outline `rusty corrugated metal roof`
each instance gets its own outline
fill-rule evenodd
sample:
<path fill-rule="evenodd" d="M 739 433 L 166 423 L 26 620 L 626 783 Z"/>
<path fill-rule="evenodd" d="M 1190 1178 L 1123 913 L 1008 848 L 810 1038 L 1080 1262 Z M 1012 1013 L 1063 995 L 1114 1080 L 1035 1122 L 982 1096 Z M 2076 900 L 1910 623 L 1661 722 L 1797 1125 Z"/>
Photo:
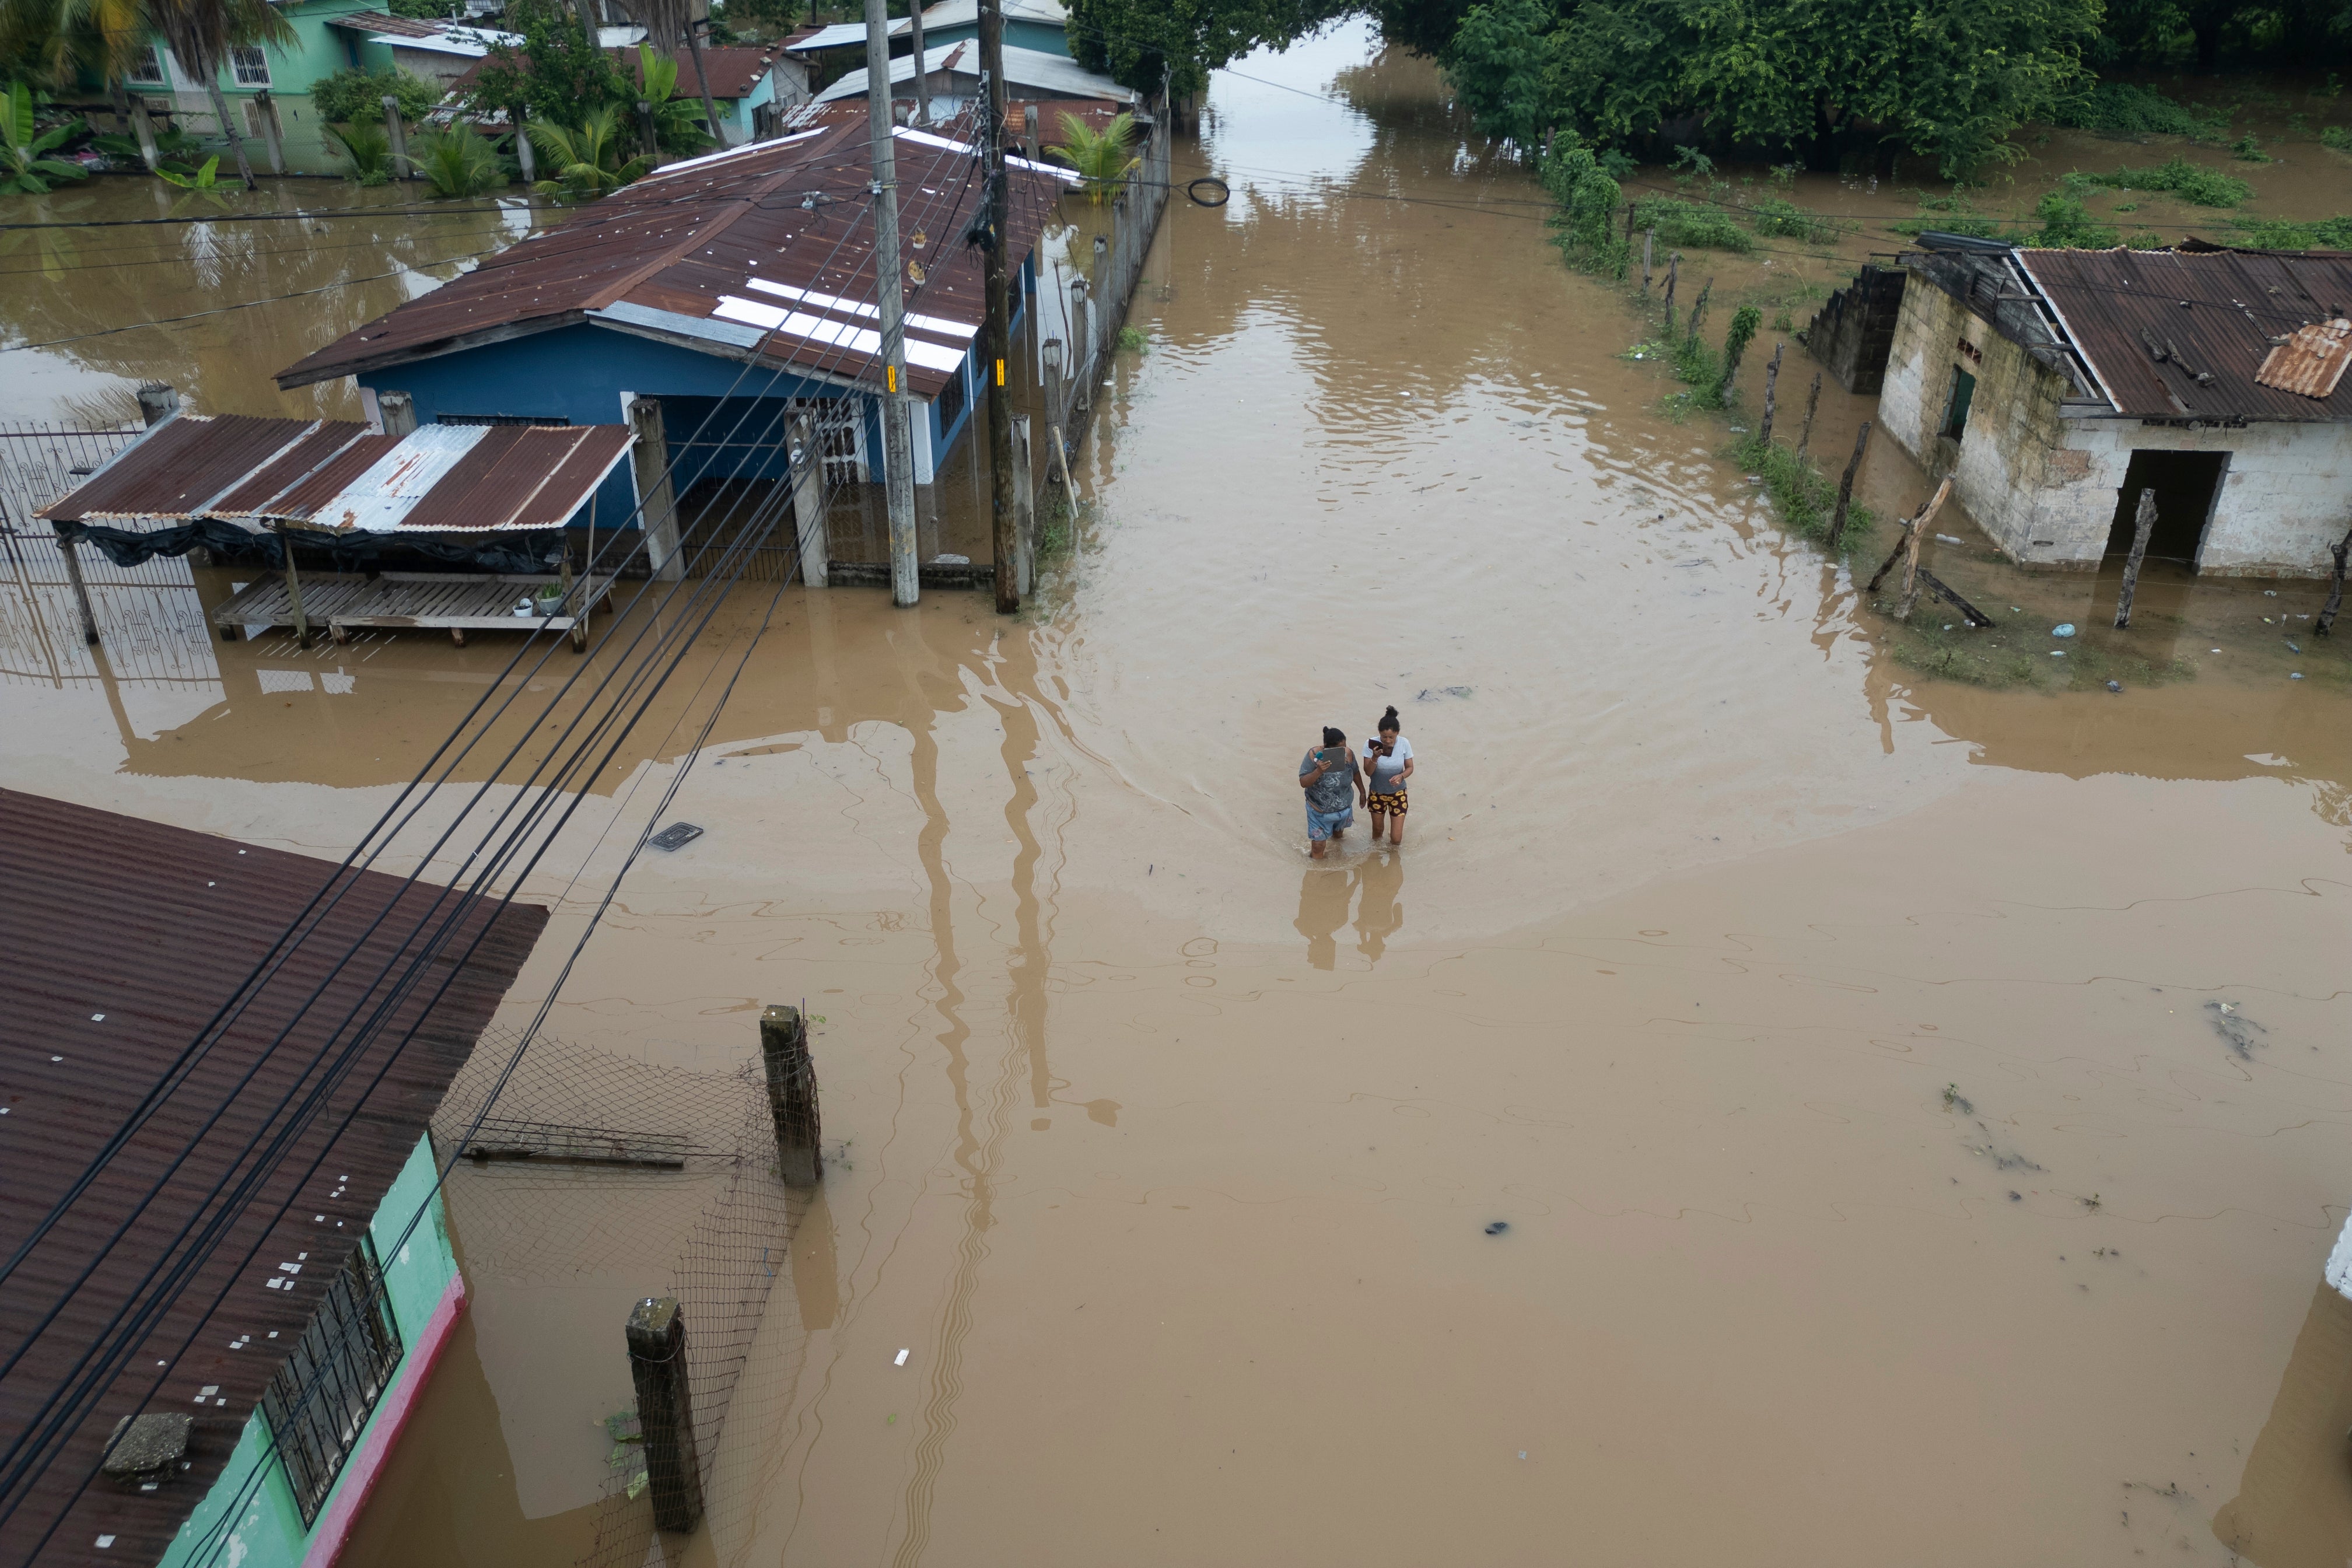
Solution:
<path fill-rule="evenodd" d="M 876 380 L 873 351 L 863 343 L 875 282 L 866 133 L 862 110 L 821 118 L 815 129 L 676 163 L 594 204 L 559 227 L 529 238 L 278 373 L 278 384 L 289 388 L 463 349 L 484 339 L 591 321 L 732 357 L 749 356 L 843 383 Z M 973 148 L 941 137 L 900 130 L 896 145 L 903 256 L 927 268 L 926 281 L 908 289 L 907 309 L 959 329 L 929 334 L 910 327 L 909 342 L 930 342 L 935 353 L 909 356 L 908 384 L 924 398 L 942 390 L 984 318 L 981 252 L 962 240 L 978 213 L 982 189 Z M 1028 256 L 1070 176 L 1031 164 L 1012 169 L 1011 254 Z M 721 310 L 757 283 L 778 285 L 842 303 L 808 311 L 818 322 L 751 323 Z"/>
<path fill-rule="evenodd" d="M 282 521 L 337 531 L 435 533 L 554 529 L 563 526 L 634 444 L 628 426 L 430 426 L 400 438 L 369 434 L 367 426 L 347 422 L 265 421 L 181 414 L 125 451 L 85 485 L 37 511 L 37 517 L 70 521 L 214 518 L 251 526 Z M 212 444 L 224 430 L 226 446 L 257 462 L 247 471 L 234 473 Z M 192 507 L 165 510 L 206 487 L 217 491 Z M 279 426 L 278 445 L 246 426 Z M 185 479 L 191 469 L 205 476 L 197 485 Z"/>
<path fill-rule="evenodd" d="M 2345 314 L 2352 303 L 2352 255 L 2216 249 L 2165 251 L 2026 249 L 2017 254 L 2023 270 L 2057 312 L 2075 346 L 2091 362 L 2121 413 L 2143 417 L 2303 422 L 2352 419 L 2352 386 L 2338 383 L 2326 396 L 2310 396 L 2257 380 L 2278 339 Z"/>
<path fill-rule="evenodd" d="M 2331 395 L 2341 381 L 2347 366 L 2352 364 L 2352 321 L 2340 317 L 2329 321 L 2305 326 L 2273 347 L 2255 376 L 2262 384 L 2323 400 Z"/>
<path fill-rule="evenodd" d="M 373 977 L 402 958 L 439 889 L 360 872 L 243 1016 L 179 1083 L 0 1290 L 0 1343 L 31 1348 L 0 1384 L 0 1433 L 20 1434 L 205 1201 L 216 1183 L 253 1176 L 257 1197 L 186 1281 L 0 1532 L 0 1564 L 152 1564 L 222 1471 L 261 1393 L 424 1134 L 432 1112 L 538 938 L 547 911 L 530 905 L 464 908 L 458 938 L 430 961 L 425 982 L 392 1005 L 393 1026 L 357 1050 L 351 1072 L 272 1171 L 260 1172 L 244 1146 L 288 1121 L 265 1120 L 329 1041 L 331 1025 L 389 996 Z M 9 954 L 9 1005 L 0 1019 L 6 1073 L 0 1089 L 0 1249 L 16 1250 L 304 906 L 338 871 L 331 863 L 9 790 L 0 794 L 0 950 Z M 145 1410 L 192 1415 L 191 1468 L 147 1492 L 100 1479 L 84 1488 L 118 1419 Z M 118 1244 L 109 1237 L 182 1149 L 189 1157 Z M 326 992 L 275 1053 L 268 1043 L 315 986 Z M 36 1334 L 39 1316 L 62 1297 L 63 1313 Z M 356 942 L 360 961 L 337 963 Z"/>

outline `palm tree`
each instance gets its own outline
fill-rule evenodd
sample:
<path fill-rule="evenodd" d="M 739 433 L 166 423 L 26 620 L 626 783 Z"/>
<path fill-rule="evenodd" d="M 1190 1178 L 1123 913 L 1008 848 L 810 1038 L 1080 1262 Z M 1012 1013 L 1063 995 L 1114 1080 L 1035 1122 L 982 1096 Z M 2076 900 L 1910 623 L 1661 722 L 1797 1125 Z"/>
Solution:
<path fill-rule="evenodd" d="M 690 0 L 621 0 L 622 8 L 633 20 L 647 28 L 646 43 L 665 51 L 681 38 L 688 44 L 696 65 L 707 124 L 714 142 L 719 136 L 718 121 L 704 68 L 700 42 L 693 28 Z"/>
<path fill-rule="evenodd" d="M 118 131 L 124 135 L 138 134 L 142 155 L 152 173 L 157 163 L 142 102 L 134 109 L 125 80 L 143 51 L 150 27 L 144 0 L 0 0 L 0 54 L 33 66 L 42 84 L 53 89 L 69 88 L 85 68 L 102 77 L 115 109 Z"/>
<path fill-rule="evenodd" d="M 248 191 L 257 185 L 240 132 L 232 119 L 218 79 L 233 47 L 294 41 L 294 29 L 268 0 L 146 0 L 150 23 L 161 33 L 184 69 L 202 80 L 234 153 L 239 174 Z"/>
<path fill-rule="evenodd" d="M 539 120 L 529 121 L 524 127 L 540 156 L 550 165 L 553 177 L 538 182 L 536 190 L 569 201 L 590 201 L 639 179 L 653 166 L 651 158 L 643 154 L 623 160 L 625 141 L 619 121 L 619 107 L 607 103 L 587 111 L 577 129 Z"/>
<path fill-rule="evenodd" d="M 1120 112 L 1098 133 L 1072 113 L 1062 112 L 1063 144 L 1047 149 L 1047 155 L 1069 165 L 1079 174 L 1093 203 L 1099 205 L 1110 198 L 1142 160 L 1128 153 L 1135 124 L 1131 113 Z"/>

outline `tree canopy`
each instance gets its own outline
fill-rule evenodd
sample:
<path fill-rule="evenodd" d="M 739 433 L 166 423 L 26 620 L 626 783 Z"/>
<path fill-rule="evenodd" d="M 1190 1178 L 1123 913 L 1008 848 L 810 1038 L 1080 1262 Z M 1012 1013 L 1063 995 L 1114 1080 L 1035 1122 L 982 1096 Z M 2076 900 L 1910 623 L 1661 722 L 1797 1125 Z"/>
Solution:
<path fill-rule="evenodd" d="M 1070 0 L 1067 33 L 1073 54 L 1080 64 L 1142 91 L 1157 91 L 1165 79 L 1178 96 L 1197 93 L 1206 85 L 1207 73 L 1261 46 L 1285 47 L 1324 24 L 1361 8 L 1357 0 Z"/>
<path fill-rule="evenodd" d="M 1492 0 L 1470 8 L 1442 57 L 1463 100 L 1486 132 L 1531 144 L 1548 131 L 1573 127 L 1604 144 L 1670 140 L 1701 145 L 1757 147 L 1828 167 L 1843 155 L 1896 150 L 1932 157 L 1947 174 L 1958 174 L 2002 154 L 2006 135 L 2027 120 L 2048 117 L 2088 84 L 2084 54 L 2096 37 L 2102 0 L 1815 0 L 1801 5 L 1742 0 Z"/>

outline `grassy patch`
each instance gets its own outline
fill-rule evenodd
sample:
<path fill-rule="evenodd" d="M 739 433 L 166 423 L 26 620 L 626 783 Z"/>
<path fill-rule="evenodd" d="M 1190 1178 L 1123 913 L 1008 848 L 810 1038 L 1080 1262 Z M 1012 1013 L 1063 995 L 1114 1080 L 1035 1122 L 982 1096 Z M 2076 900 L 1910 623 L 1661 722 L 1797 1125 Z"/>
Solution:
<path fill-rule="evenodd" d="M 2120 169 L 2111 173 L 2073 172 L 2063 177 L 2066 194 L 2078 198 L 2091 189 L 2110 188 L 2121 190 L 2168 192 L 2191 205 L 2223 209 L 2241 205 L 2254 194 L 2246 181 L 2195 164 L 2178 154 L 2161 164 L 2137 169 Z"/>
<path fill-rule="evenodd" d="M 1892 574 L 1875 605 L 1887 616 L 1887 647 L 1898 663 L 1922 675 L 1999 689 L 2025 689 L 2052 692 L 2102 689 L 2112 679 L 2126 689 L 2195 679 L 2196 668 L 2180 658 L 2158 664 L 2135 652 L 2119 638 L 2110 641 L 2091 626 L 2056 647 L 2041 621 L 2009 620 L 1987 629 L 1969 630 L 1958 612 L 1923 587 L 1909 624 L 1890 618 L 1898 598 L 1896 579 Z"/>
<path fill-rule="evenodd" d="M 2058 116 L 2055 122 L 2067 127 L 2130 134 L 2176 134 L 2189 137 L 2215 136 L 2227 131 L 2230 117 L 2227 111 L 2180 104 L 2150 89 L 2124 82 L 2103 82 Z"/>
<path fill-rule="evenodd" d="M 1791 448 L 1778 442 L 1767 444 L 1753 434 L 1739 437 L 1731 454 L 1749 472 L 1760 477 L 1786 530 L 1817 542 L 1825 541 L 1834 510 L 1837 485 L 1808 458 L 1800 458 Z M 1865 550 L 1875 530 L 1877 519 L 1859 503 L 1850 506 L 1846 528 L 1841 541 L 1841 551 Z"/>
<path fill-rule="evenodd" d="M 2042 226 L 2032 243 L 2046 248 L 2111 248 L 2118 243 L 2116 229 L 2093 220 L 2082 200 L 2055 191 L 2041 198 L 2033 215 Z"/>
<path fill-rule="evenodd" d="M 1930 196 L 1924 194 L 1919 198 L 1920 214 L 1917 218 L 1896 221 L 1888 226 L 1892 232 L 1915 237 L 1924 231 L 1934 231 L 1985 238 L 2019 238 L 2005 221 L 1978 210 L 1964 194 L 1957 191 L 1948 196 Z"/>
<path fill-rule="evenodd" d="M 2303 222 L 2277 219 L 2242 221 L 2232 224 L 2247 246 L 2258 248 L 2283 249 L 2352 249 L 2352 216 L 2340 216 L 2331 218 Z"/>
<path fill-rule="evenodd" d="M 1635 203 L 1634 226 L 1636 233 L 1654 226 L 1660 243 L 1675 249 L 1712 248 L 1745 253 L 1754 248 L 1754 238 L 1720 209 L 1654 195 Z"/>
<path fill-rule="evenodd" d="M 1116 340 L 1116 350 L 1123 352 L 1138 352 L 1147 350 L 1150 341 L 1149 333 L 1142 328 L 1130 325 L 1120 328 Z"/>

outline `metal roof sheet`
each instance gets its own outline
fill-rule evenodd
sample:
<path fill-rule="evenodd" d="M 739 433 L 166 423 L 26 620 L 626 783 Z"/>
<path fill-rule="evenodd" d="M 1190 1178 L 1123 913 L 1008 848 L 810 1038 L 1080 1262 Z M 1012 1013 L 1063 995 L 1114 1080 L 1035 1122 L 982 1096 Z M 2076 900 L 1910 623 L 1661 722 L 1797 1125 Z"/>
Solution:
<path fill-rule="evenodd" d="M 396 439 L 352 422 L 257 421 L 183 415 L 156 428 L 79 489 L 36 514 L 65 521 L 216 518 L 251 527 L 279 521 L 337 531 L 438 533 L 562 528 L 634 444 L 628 426 L 427 426 Z M 213 454 L 214 433 L 224 426 L 220 440 L 254 461 L 239 472 Z M 214 492 L 192 506 L 182 502 L 208 485 Z M 191 468 L 205 476 L 199 486 L 184 478 Z M 290 427 L 268 431 L 247 429 L 256 424 Z"/>
<path fill-rule="evenodd" d="M 844 110 L 812 130 L 671 165 L 586 207 L 565 224 L 519 244 L 278 373 L 287 388 L 464 349 L 486 340 L 583 322 L 619 324 L 599 314 L 625 304 L 679 318 L 722 323 L 722 300 L 745 298 L 754 278 L 849 300 L 871 300 L 875 289 L 865 116 Z M 977 328 L 984 318 L 981 251 L 961 240 L 978 211 L 982 189 L 971 145 L 903 130 L 897 138 L 902 258 L 922 261 L 926 280 L 907 289 L 908 310 Z M 712 333 L 709 350 L 848 385 L 879 382 L 871 351 L 859 348 L 853 333 L 803 336 L 766 328 L 747 350 Z M 1070 176 L 1025 163 L 1012 170 L 1008 247 L 1016 258 L 1030 253 Z M 943 388 L 954 366 L 909 363 L 909 389 L 927 399 Z"/>
<path fill-rule="evenodd" d="M 2024 272 L 2053 306 L 2121 413 L 2142 417 L 2302 422 L 2352 419 L 2352 387 L 2339 382 L 2323 397 L 2257 380 L 2280 339 L 2290 338 L 2304 327 L 2344 316 L 2352 305 L 2352 255 L 2207 248 L 2159 251 L 2027 249 L 2017 253 Z"/>
<path fill-rule="evenodd" d="M 2304 326 L 2273 348 L 2255 375 L 2259 383 L 2321 400 L 2332 395 L 2352 360 L 2352 319 L 2338 317 L 2329 321 Z"/>
<path fill-rule="evenodd" d="M 31 1348 L 0 1384 L 0 1431 L 21 1433 L 184 1226 L 200 1215 L 215 1184 L 252 1177 L 256 1196 L 183 1286 L 31 1489 L 0 1545 L 0 1563 L 153 1563 L 222 1472 L 258 1398 L 424 1134 L 431 1114 L 543 929 L 547 911 L 532 905 L 442 904 L 459 919 L 457 938 L 429 963 L 425 981 L 392 1005 L 392 1027 L 357 1049 L 350 1070 L 273 1169 L 261 1170 L 245 1146 L 288 1125 L 269 1111 L 300 1083 L 336 1021 L 389 997 L 373 978 L 407 952 L 438 889 L 363 871 L 210 1051 L 194 1064 L 0 1291 L 0 1342 Z M 13 791 L 0 791 L 0 949 L 9 952 L 9 1005 L 0 1021 L 7 1067 L 0 1138 L 0 1248 L 16 1250 L 313 895 L 339 874 L 332 863 Z M 101 1479 L 73 1495 L 97 1466 L 116 1421 L 142 1409 L 193 1415 L 189 1468 L 149 1492 Z M 118 1244 L 109 1240 L 143 1192 L 184 1150 L 187 1158 Z M 269 1043 L 315 986 L 326 991 L 277 1051 Z M 63 1297 L 64 1311 L 37 1335 L 39 1315 Z M 338 963 L 356 942 L 360 962 Z"/>
<path fill-rule="evenodd" d="M 794 50 L 815 50 L 864 46 L 867 30 L 862 22 L 837 23 L 815 30 L 804 37 L 788 41 L 787 47 Z M 1067 10 L 1055 0 L 1004 0 L 1003 10 L 1005 20 L 1067 27 Z M 978 0 L 942 0 L 941 4 L 924 7 L 923 16 L 926 30 L 975 25 L 978 17 Z M 908 17 L 896 17 L 888 23 L 888 37 L 895 38 L 908 36 L 911 29 Z"/>
<path fill-rule="evenodd" d="M 1008 46 L 1003 48 L 1005 79 L 1008 92 L 1017 95 L 1034 92 L 1057 98 L 1098 100 L 1130 105 L 1138 99 L 1135 91 L 1108 78 L 1089 71 L 1066 56 Z M 925 49 L 925 72 L 934 78 L 942 74 L 977 78 L 982 70 L 980 47 L 976 39 L 961 39 Z M 815 102 L 827 103 L 867 96 L 868 73 L 863 67 L 845 73 L 839 80 L 816 96 Z M 916 71 L 911 54 L 892 60 L 889 76 L 893 84 L 912 84 Z"/>

